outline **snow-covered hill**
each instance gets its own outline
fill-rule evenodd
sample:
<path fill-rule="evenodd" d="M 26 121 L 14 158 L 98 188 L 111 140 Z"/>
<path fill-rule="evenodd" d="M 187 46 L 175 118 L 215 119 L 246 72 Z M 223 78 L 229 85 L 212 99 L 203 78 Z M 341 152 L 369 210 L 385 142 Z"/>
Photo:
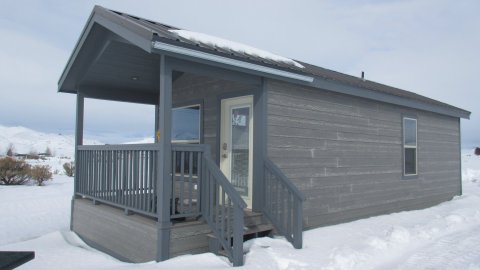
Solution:
<path fill-rule="evenodd" d="M 0 125 L 0 155 L 5 155 L 9 145 L 13 145 L 15 153 L 22 154 L 27 154 L 32 152 L 41 153 L 46 152 L 47 146 L 51 150 L 53 155 L 57 157 L 67 157 L 72 158 L 74 153 L 74 135 L 68 135 L 48 133 L 44 133 L 40 132 L 20 126 L 14 127 L 8 127 Z M 84 140 L 84 144 L 101 144 L 100 142 L 91 140 Z"/>
<path fill-rule="evenodd" d="M 8 127 L 0 125 L 0 156 L 6 155 L 7 150 L 12 144 L 15 154 L 45 153 L 48 147 L 50 149 L 53 156 L 42 159 L 30 159 L 26 161 L 32 165 L 49 165 L 54 174 L 64 174 L 63 164 L 74 160 L 74 135 L 68 135 L 48 133 L 44 133 L 27 128 L 18 126 L 16 127 Z M 92 140 L 84 140 L 84 144 L 95 145 L 101 144 L 100 142 Z"/>

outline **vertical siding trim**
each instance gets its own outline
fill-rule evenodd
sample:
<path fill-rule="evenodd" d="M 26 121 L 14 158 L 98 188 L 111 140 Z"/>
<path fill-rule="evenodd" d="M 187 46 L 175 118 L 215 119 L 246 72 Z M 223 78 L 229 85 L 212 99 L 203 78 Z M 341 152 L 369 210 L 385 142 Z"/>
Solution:
<path fill-rule="evenodd" d="M 462 149 L 461 140 L 461 118 L 458 118 L 458 140 L 459 146 L 458 144 L 459 158 L 459 195 L 463 195 L 462 176 L 462 162 L 461 147 Z"/>
<path fill-rule="evenodd" d="M 253 139 L 254 137 L 253 146 L 253 182 L 252 186 L 253 190 L 252 195 L 252 211 L 262 211 L 264 207 L 264 189 L 265 187 L 263 170 L 264 166 L 265 152 L 266 145 L 265 140 L 266 129 L 265 112 L 265 77 L 262 80 L 262 86 L 258 88 L 253 97 L 254 105 L 254 120 Z"/>

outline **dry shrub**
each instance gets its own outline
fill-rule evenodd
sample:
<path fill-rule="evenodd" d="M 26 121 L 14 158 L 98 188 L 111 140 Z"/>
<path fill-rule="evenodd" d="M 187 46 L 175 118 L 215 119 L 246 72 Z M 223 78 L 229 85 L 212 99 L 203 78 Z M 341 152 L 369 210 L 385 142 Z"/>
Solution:
<path fill-rule="evenodd" d="M 33 167 L 32 167 L 30 171 L 30 174 L 33 180 L 35 180 L 38 186 L 42 186 L 44 181 L 48 181 L 48 180 L 52 179 L 52 175 L 50 166 L 46 165 L 37 165 Z"/>
<path fill-rule="evenodd" d="M 74 176 L 75 166 L 73 162 L 67 162 L 63 164 L 63 167 L 66 175 L 70 177 Z"/>
<path fill-rule="evenodd" d="M 30 178 L 30 165 L 25 162 L 26 161 L 21 160 L 17 160 L 13 158 L 9 157 L 0 158 L 0 184 L 9 185 L 20 185 L 26 183 Z"/>

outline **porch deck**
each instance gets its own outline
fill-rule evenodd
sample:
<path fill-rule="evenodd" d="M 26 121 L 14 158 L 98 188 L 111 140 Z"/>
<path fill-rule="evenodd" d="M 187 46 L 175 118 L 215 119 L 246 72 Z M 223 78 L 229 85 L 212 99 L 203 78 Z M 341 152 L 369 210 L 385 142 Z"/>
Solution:
<path fill-rule="evenodd" d="M 75 196 L 72 202 L 72 229 L 80 235 L 87 243 L 120 259 L 131 262 L 144 262 L 158 259 L 159 245 L 164 245 L 168 250 L 169 257 L 210 251 L 223 254 L 230 258 L 235 265 L 241 265 L 243 261 L 243 240 L 258 236 L 270 234 L 273 230 L 283 235 L 297 247 L 301 246 L 301 200 L 275 165 L 267 160 L 264 168 L 266 188 L 269 192 L 265 196 L 265 213 L 256 213 L 246 210 L 246 204 L 210 157 L 208 145 L 199 145 L 171 144 L 171 154 L 170 175 L 166 178 L 156 177 L 163 174 L 158 173 L 158 155 L 161 148 L 158 144 L 78 146 L 75 189 Z M 165 229 L 164 214 L 168 214 L 167 236 L 158 232 Z"/>

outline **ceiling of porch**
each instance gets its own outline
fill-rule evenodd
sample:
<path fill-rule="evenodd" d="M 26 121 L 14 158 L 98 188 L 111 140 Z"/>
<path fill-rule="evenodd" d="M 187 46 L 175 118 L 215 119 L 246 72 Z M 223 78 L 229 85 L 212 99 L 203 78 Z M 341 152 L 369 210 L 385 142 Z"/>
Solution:
<path fill-rule="evenodd" d="M 80 54 L 82 60 L 77 63 L 71 76 L 67 78 L 66 85 L 68 85 L 71 93 L 75 93 L 79 90 L 85 97 L 148 104 L 158 104 L 160 64 L 159 66 L 159 55 L 147 52 L 105 29 L 101 26 L 95 25 L 91 31 Z M 175 80 L 181 76 L 181 72 L 174 71 L 172 79 Z"/>
<path fill-rule="evenodd" d="M 120 89 L 145 92 L 158 92 L 159 64 L 158 55 L 148 53 L 142 50 L 137 47 L 127 43 L 116 41 L 110 41 L 101 55 L 95 63 L 88 70 L 84 78 L 80 81 L 81 88 L 90 88 L 88 87 L 103 89 Z"/>
<path fill-rule="evenodd" d="M 124 39 L 118 36 L 99 25 L 95 24 L 90 31 L 82 49 L 77 57 L 81 61 L 76 61 L 75 65 L 66 80 L 66 84 L 71 92 L 75 93 L 79 91 L 87 97 L 92 98 L 150 104 L 154 104 L 158 103 L 159 72 L 159 59 L 158 55 L 149 53 L 133 45 Z"/>

